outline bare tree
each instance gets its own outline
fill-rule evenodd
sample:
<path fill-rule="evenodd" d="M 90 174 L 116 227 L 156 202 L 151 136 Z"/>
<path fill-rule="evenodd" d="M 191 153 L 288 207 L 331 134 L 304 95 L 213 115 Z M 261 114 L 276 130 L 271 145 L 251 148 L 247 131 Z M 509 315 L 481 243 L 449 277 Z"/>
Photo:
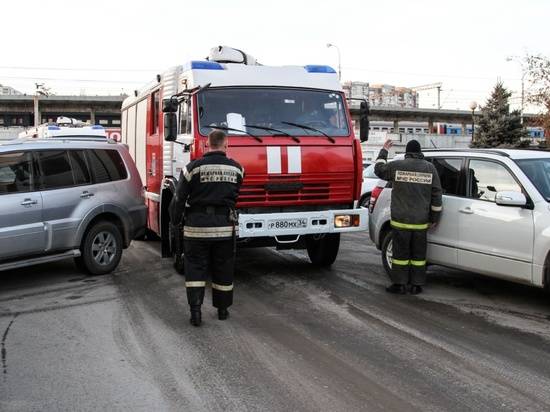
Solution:
<path fill-rule="evenodd" d="M 527 94 L 527 101 L 541 108 L 541 112 L 538 119 L 539 125 L 544 128 L 545 132 L 547 146 L 550 146 L 550 61 L 547 57 L 540 55 L 526 55 L 525 60 L 527 68 L 527 78 L 529 86 Z"/>

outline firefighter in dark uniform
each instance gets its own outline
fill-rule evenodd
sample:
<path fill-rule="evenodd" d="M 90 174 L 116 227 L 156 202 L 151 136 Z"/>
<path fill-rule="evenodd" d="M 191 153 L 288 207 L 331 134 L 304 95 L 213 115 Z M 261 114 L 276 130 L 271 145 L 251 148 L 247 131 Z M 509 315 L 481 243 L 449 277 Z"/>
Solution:
<path fill-rule="evenodd" d="M 392 254 L 392 266 L 391 275 L 392 285 L 386 288 L 389 293 L 406 294 L 406 285 L 411 285 L 410 290 L 411 295 L 421 293 L 426 280 L 426 264 L 427 232 L 429 228 L 438 224 L 442 210 L 442 191 L 439 176 L 433 164 L 424 159 L 420 145 L 415 139 L 407 143 L 405 159 L 387 162 L 388 151 L 392 145 L 392 140 L 387 140 L 380 152 L 375 165 L 375 174 L 380 178 L 392 183 L 391 204 Z"/>
<path fill-rule="evenodd" d="M 170 208 L 172 222 L 184 222 L 183 228 L 186 290 L 191 312 L 191 325 L 201 326 L 201 306 L 203 302 L 207 277 L 212 275 L 212 292 L 213 306 L 218 309 L 218 318 L 223 321 L 229 316 L 228 307 L 233 303 L 233 279 L 235 255 L 235 242 L 237 218 L 235 212 L 235 205 L 244 174 L 244 170 L 240 164 L 226 156 L 227 138 L 224 132 L 215 129 L 208 136 L 209 150 L 203 157 L 190 162 L 182 172 L 176 190 L 176 194 Z"/>

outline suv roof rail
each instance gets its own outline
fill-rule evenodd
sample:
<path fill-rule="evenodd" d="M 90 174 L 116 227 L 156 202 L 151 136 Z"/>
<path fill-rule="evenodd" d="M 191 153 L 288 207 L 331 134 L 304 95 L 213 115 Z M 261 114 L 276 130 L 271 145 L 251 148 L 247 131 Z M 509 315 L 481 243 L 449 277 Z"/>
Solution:
<path fill-rule="evenodd" d="M 461 149 L 452 148 L 448 149 L 422 149 L 422 152 L 466 152 L 481 153 L 485 153 L 497 155 L 505 157 L 509 157 L 511 156 L 507 153 L 501 150 L 495 149 L 479 149 L 469 148 Z"/>
<path fill-rule="evenodd" d="M 40 141 L 52 141 L 75 142 L 83 141 L 88 142 L 93 142 L 106 143 L 115 144 L 118 142 L 113 139 L 104 137 L 99 139 L 92 136 L 88 137 L 80 136 L 61 136 L 57 137 L 53 137 L 40 139 Z"/>
<path fill-rule="evenodd" d="M 11 140 L 7 140 L 0 144 L 5 146 L 12 145 L 19 145 L 29 143 L 47 143 L 48 144 L 57 142 L 58 143 L 90 142 L 116 144 L 119 143 L 115 140 L 110 138 L 102 138 L 100 139 L 92 137 L 82 137 L 64 136 L 62 137 L 38 138 L 20 138 Z"/>

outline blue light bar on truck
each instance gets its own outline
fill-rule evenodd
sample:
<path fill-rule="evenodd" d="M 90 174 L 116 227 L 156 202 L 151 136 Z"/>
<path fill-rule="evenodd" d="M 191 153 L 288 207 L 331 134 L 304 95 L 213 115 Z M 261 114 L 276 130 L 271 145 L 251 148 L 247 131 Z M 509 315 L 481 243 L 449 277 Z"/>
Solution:
<path fill-rule="evenodd" d="M 104 129 L 104 127 L 100 125 L 94 125 L 90 128 L 95 129 Z"/>
<path fill-rule="evenodd" d="M 303 67 L 305 68 L 307 72 L 312 73 L 327 73 L 336 74 L 336 72 L 332 67 L 324 65 L 307 65 Z"/>
<path fill-rule="evenodd" d="M 50 125 L 46 128 L 49 130 L 61 130 L 61 128 L 57 126 Z"/>
<path fill-rule="evenodd" d="M 190 61 L 188 65 L 187 69 L 192 69 L 213 70 L 223 70 L 223 68 L 220 64 L 216 62 L 204 61 Z"/>

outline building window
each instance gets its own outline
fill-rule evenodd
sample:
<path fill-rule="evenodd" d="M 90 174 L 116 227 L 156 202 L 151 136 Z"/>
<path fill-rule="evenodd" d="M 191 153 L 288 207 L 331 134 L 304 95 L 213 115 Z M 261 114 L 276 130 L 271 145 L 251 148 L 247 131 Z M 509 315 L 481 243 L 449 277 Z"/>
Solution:
<path fill-rule="evenodd" d="M 119 119 L 112 119 L 112 125 L 120 126 L 121 124 L 121 120 Z"/>
<path fill-rule="evenodd" d="M 109 123 L 110 122 L 106 119 L 100 119 L 99 122 L 100 125 L 108 125 Z"/>

